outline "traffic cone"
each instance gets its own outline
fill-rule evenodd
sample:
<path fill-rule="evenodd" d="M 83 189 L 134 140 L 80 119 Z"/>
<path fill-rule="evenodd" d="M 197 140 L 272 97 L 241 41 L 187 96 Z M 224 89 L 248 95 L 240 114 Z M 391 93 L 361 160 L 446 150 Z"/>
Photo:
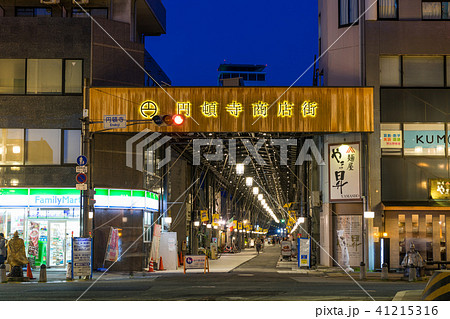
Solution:
<path fill-rule="evenodd" d="M 181 265 L 181 253 L 179 253 L 178 256 L 178 267 L 182 266 Z"/>
<path fill-rule="evenodd" d="M 30 279 L 35 279 L 32 274 L 31 267 L 30 268 L 30 263 L 28 263 L 27 266 L 27 277 Z"/>
<path fill-rule="evenodd" d="M 148 272 L 154 272 L 153 259 L 152 257 L 149 263 L 149 268 Z"/>
<path fill-rule="evenodd" d="M 165 270 L 163 266 L 163 262 L 162 257 L 161 255 L 160 258 L 159 270 Z"/>

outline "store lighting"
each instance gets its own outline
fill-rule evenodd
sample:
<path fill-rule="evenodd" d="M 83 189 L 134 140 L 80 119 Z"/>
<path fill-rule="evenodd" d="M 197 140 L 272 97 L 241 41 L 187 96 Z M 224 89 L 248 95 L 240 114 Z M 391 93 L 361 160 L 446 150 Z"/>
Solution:
<path fill-rule="evenodd" d="M 239 175 L 243 175 L 244 173 L 244 164 L 237 164 L 236 167 L 236 174 Z"/>
<path fill-rule="evenodd" d="M 215 229 L 218 229 L 218 226 L 216 225 L 212 227 Z"/>
<path fill-rule="evenodd" d="M 234 232 L 237 232 L 239 230 L 235 228 L 234 227 Z"/>
<path fill-rule="evenodd" d="M 365 211 L 364 214 L 364 218 L 370 219 L 374 218 L 375 214 L 375 212 L 371 211 Z"/>
<path fill-rule="evenodd" d="M 19 146 L 13 146 L 12 150 L 14 154 L 17 154 L 21 152 L 21 147 Z"/>
<path fill-rule="evenodd" d="M 383 237 L 386 237 L 384 238 L 388 237 L 388 233 L 386 232 L 384 232 L 383 235 Z"/>
<path fill-rule="evenodd" d="M 206 226 L 208 229 L 212 228 L 212 225 L 211 224 L 207 224 Z"/>
<path fill-rule="evenodd" d="M 173 223 L 172 222 L 172 218 L 170 217 L 165 217 L 164 219 L 164 223 L 169 224 Z"/>
<path fill-rule="evenodd" d="M 199 227 L 200 223 L 199 221 L 194 221 L 194 225 L 195 227 Z"/>
<path fill-rule="evenodd" d="M 253 184 L 253 177 L 246 177 L 245 184 L 246 182 L 246 186 L 251 187 Z"/>
<path fill-rule="evenodd" d="M 243 224 L 244 222 L 244 225 L 248 223 L 248 220 L 244 220 Z"/>
<path fill-rule="evenodd" d="M 254 195 L 258 195 L 259 191 L 259 188 L 257 187 L 253 187 L 253 193 Z"/>
<path fill-rule="evenodd" d="M 261 200 L 259 201 L 263 200 L 263 194 L 258 194 L 258 198 L 257 196 L 258 200 Z"/>

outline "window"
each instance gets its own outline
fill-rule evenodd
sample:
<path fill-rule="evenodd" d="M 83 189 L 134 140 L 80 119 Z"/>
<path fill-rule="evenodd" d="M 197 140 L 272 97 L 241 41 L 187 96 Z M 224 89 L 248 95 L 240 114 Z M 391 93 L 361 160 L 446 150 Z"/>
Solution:
<path fill-rule="evenodd" d="M 447 56 L 446 59 L 446 84 L 449 88 L 450 86 L 450 56 Z"/>
<path fill-rule="evenodd" d="M 81 153 L 81 130 L 65 130 L 64 133 L 64 162 L 65 164 L 72 163 L 76 163 L 77 158 Z"/>
<path fill-rule="evenodd" d="M 380 86 L 401 86 L 401 61 L 400 56 L 380 56 Z"/>
<path fill-rule="evenodd" d="M 0 129 L 0 164 L 5 165 L 22 165 L 24 157 L 24 129 Z"/>
<path fill-rule="evenodd" d="M 422 18 L 425 20 L 438 20 L 445 19 L 445 20 L 449 19 L 449 4 L 450 2 L 446 1 L 423 1 L 422 4 Z"/>
<path fill-rule="evenodd" d="M 437 56 L 438 57 L 428 56 L 403 56 L 403 86 L 410 87 L 440 87 L 444 86 L 444 61 L 443 57 Z"/>
<path fill-rule="evenodd" d="M 378 18 L 381 19 L 397 19 L 398 17 L 398 7 L 397 0 L 378 0 Z"/>
<path fill-rule="evenodd" d="M 61 130 L 55 129 L 26 129 L 26 146 L 27 148 L 26 165 L 52 165 L 54 164 L 59 165 L 61 162 Z"/>
<path fill-rule="evenodd" d="M 265 74 L 258 74 L 257 77 L 257 81 L 265 81 Z"/>
<path fill-rule="evenodd" d="M 252 73 L 254 74 L 250 73 L 249 76 L 249 81 L 256 81 L 256 74 Z"/>
<path fill-rule="evenodd" d="M 25 94 L 25 59 L 0 59 L 0 94 Z"/>
<path fill-rule="evenodd" d="M 78 59 L 20 59 L 0 59 L 0 94 L 60 94 L 64 93 L 69 94 L 82 94 L 83 88 L 83 61 Z M 64 67 L 64 75 L 63 72 L 63 65 Z"/>
<path fill-rule="evenodd" d="M 51 8 L 45 7 L 16 7 L 16 16 L 25 17 L 50 17 L 52 16 L 52 12 Z"/>
<path fill-rule="evenodd" d="M 89 17 L 85 12 L 85 11 L 88 13 L 93 17 L 100 18 L 108 18 L 108 9 L 106 8 L 84 8 L 84 12 L 81 8 L 73 8 L 72 11 L 72 17 L 83 18 Z"/>
<path fill-rule="evenodd" d="M 339 27 L 349 26 L 355 22 L 356 23 L 359 15 L 358 8 L 358 0 L 339 0 Z"/>
<path fill-rule="evenodd" d="M 151 242 L 152 234 L 152 226 L 151 228 L 153 221 L 153 215 L 151 212 L 145 211 L 144 210 L 143 216 L 144 214 L 143 220 L 143 224 L 144 232 L 143 241 L 146 242 Z"/>
<path fill-rule="evenodd" d="M 28 59 L 27 63 L 27 94 L 55 94 L 62 93 L 62 59 Z"/>
<path fill-rule="evenodd" d="M 83 71 L 82 69 L 83 65 L 82 60 L 65 60 L 65 93 L 82 93 L 83 88 L 82 85 L 82 75 Z"/>

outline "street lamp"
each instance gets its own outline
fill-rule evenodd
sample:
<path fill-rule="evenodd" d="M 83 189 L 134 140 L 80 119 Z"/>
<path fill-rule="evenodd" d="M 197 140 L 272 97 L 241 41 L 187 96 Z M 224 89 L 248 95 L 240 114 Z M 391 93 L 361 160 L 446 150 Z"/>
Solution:
<path fill-rule="evenodd" d="M 242 164 L 237 164 L 236 167 L 236 174 L 239 175 L 243 175 L 244 173 L 244 164 L 240 163 Z"/>
<path fill-rule="evenodd" d="M 254 195 L 258 195 L 259 191 L 259 188 L 257 187 L 253 187 L 253 193 Z"/>
<path fill-rule="evenodd" d="M 200 223 L 199 221 L 194 221 L 194 225 L 195 227 L 199 227 Z"/>
<path fill-rule="evenodd" d="M 251 187 L 253 184 L 253 177 L 246 177 L 246 182 L 245 180 L 246 186 Z"/>

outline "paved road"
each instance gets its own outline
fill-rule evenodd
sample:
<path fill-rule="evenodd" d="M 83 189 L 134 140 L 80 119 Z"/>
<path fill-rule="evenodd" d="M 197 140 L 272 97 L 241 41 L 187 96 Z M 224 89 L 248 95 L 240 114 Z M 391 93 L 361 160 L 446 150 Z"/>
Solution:
<path fill-rule="evenodd" d="M 186 274 L 174 273 L 151 273 L 148 277 L 131 279 L 113 280 L 101 280 L 97 282 L 82 296 L 81 300 L 152 300 L 156 301 L 169 300 L 215 300 L 219 301 L 234 300 L 365 300 L 372 300 L 352 279 L 344 277 L 337 278 L 308 276 L 297 274 L 278 273 L 276 267 L 279 256 L 279 247 L 268 246 L 263 253 L 227 273 L 190 273 Z M 77 300 L 93 282 L 57 282 L 49 283 L 4 284 L 0 285 L 0 300 Z M 413 289 L 423 289 L 425 283 L 366 281 L 359 284 L 377 301 L 392 300 L 397 291 Z"/>

